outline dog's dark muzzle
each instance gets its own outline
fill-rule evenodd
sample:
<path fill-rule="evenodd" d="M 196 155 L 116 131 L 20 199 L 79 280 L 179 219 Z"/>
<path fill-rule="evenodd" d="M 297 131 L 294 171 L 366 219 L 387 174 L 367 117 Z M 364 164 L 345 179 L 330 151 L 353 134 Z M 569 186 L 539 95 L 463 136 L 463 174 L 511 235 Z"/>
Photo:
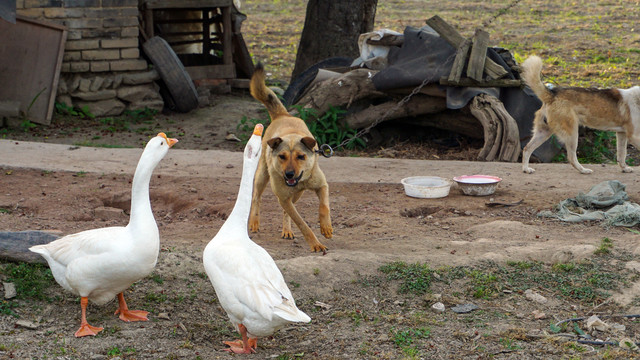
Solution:
<path fill-rule="evenodd" d="M 303 174 L 303 172 L 301 172 L 299 176 L 295 178 L 295 172 L 291 171 L 287 171 L 284 175 L 284 179 L 287 186 L 296 186 L 301 178 Z"/>

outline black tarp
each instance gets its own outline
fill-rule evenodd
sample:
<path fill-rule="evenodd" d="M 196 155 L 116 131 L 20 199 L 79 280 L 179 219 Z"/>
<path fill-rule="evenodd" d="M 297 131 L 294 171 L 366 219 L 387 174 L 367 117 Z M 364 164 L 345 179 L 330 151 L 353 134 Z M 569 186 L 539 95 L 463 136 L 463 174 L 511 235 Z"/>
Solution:
<path fill-rule="evenodd" d="M 407 27 L 404 31 L 404 43 L 399 47 L 392 47 L 388 55 L 388 66 L 377 73 L 372 79 L 376 88 L 381 91 L 419 86 L 425 79 L 429 79 L 427 83 L 438 84 L 441 77 L 448 77 L 456 54 L 456 49 L 443 39 L 429 25 L 422 28 Z M 459 109 L 463 107 L 477 95 L 483 93 L 491 95 L 497 98 L 504 104 L 505 108 L 518 124 L 521 146 L 526 145 L 531 136 L 534 114 L 540 107 L 542 103 L 529 88 L 509 87 L 495 88 L 477 87 L 456 87 L 446 86 L 447 108 L 452 109 Z M 509 72 L 508 77 L 512 79 L 519 79 L 519 74 L 513 71 L 507 62 L 513 62 L 510 53 L 503 49 L 489 48 L 487 52 L 488 58 L 501 65 Z M 550 161 L 560 148 L 557 144 L 549 140 L 532 154 L 542 161 Z"/>
<path fill-rule="evenodd" d="M 13 24 L 17 23 L 16 22 L 16 1 L 12 0 L 0 0 L 0 18 L 5 20 Z"/>

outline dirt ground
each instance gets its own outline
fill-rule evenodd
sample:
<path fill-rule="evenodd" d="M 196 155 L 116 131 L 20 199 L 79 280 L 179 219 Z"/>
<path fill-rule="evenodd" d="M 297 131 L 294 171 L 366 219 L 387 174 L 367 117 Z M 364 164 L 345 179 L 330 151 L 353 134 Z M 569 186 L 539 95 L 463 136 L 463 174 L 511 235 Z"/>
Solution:
<path fill-rule="evenodd" d="M 395 358 L 599 358 L 613 354 L 615 358 L 634 357 L 633 353 L 601 346 L 575 345 L 574 339 L 550 336 L 550 323 L 577 316 L 637 313 L 637 285 L 632 281 L 610 293 L 613 297 L 605 301 L 571 301 L 554 290 L 533 284 L 531 288 L 548 299 L 545 304 L 527 300 L 523 290 L 506 290 L 488 299 L 476 298 L 465 282 L 434 281 L 427 295 L 399 294 L 397 281 L 389 281 L 379 268 L 394 261 L 427 264 L 432 270 L 461 266 L 488 270 L 515 261 L 555 264 L 578 263 L 597 257 L 593 254 L 606 236 L 614 242 L 614 255 L 605 261 L 611 269 L 632 278 L 638 266 L 638 236 L 626 229 L 606 228 L 597 223 L 571 224 L 537 217 L 537 213 L 600 182 L 616 178 L 626 184 L 632 201 L 638 202 L 639 181 L 636 174 L 621 174 L 616 165 L 593 165 L 594 175 L 580 175 L 567 164 L 536 164 L 539 171 L 532 175 L 522 173 L 519 164 L 353 157 L 336 157 L 320 162 L 329 180 L 335 238 L 323 241 L 331 250 L 325 255 L 310 252 L 303 239 L 280 240 L 281 211 L 272 192 L 265 191 L 261 231 L 252 237 L 277 260 L 300 308 L 314 319 L 310 324 L 291 326 L 259 342 L 258 353 L 248 358 L 312 359 Z M 112 316 L 115 305 L 89 306 L 89 321 L 106 328 L 97 338 L 73 338 L 79 320 L 79 301 L 55 284 L 46 289 L 50 301 L 18 300 L 17 318 L 4 314 L 0 319 L 0 354 L 9 358 L 197 358 L 208 359 L 233 357 L 221 351 L 223 340 L 236 337 L 202 268 L 202 250 L 219 228 L 234 204 L 242 158 L 238 151 L 184 149 L 186 141 L 175 146 L 159 166 L 151 183 L 151 200 L 161 235 L 161 254 L 154 274 L 134 284 L 126 294 L 130 308 L 150 310 L 150 323 L 124 323 Z M 126 223 L 131 177 L 141 149 L 100 149 L 0 139 L 1 154 L 0 229 L 5 231 L 54 230 L 62 234 Z M 492 197 L 467 197 L 454 187 L 447 198 L 426 200 L 407 197 L 398 180 L 411 175 L 435 175 L 449 178 L 470 173 L 493 174 L 505 179 Z M 299 203 L 298 210 L 317 233 L 317 198 L 307 193 Z M 397 337 L 415 329 L 428 329 L 428 336 L 410 339 L 410 353 Z M 624 335 L 637 340 L 640 328 L 635 320 L 615 320 L 625 325 Z M 468 314 L 456 314 L 449 308 L 460 303 L 474 303 L 480 309 Z M 488 207 L 487 201 L 524 202 L 512 207 Z M 443 314 L 432 311 L 429 307 L 439 299 L 447 308 Z M 599 339 L 618 339 L 621 333 L 602 332 Z M 34 330 L 15 324 L 19 319 L 35 324 Z M 101 207 L 116 208 L 116 212 L 99 213 Z M 535 310 L 547 314 L 537 321 Z"/>
<path fill-rule="evenodd" d="M 478 144 L 450 145 L 406 142 L 322 160 L 321 165 L 329 180 L 334 239 L 320 239 L 331 250 L 325 255 L 310 252 L 303 239 L 280 239 L 281 209 L 269 189 L 263 199 L 261 230 L 252 238 L 275 258 L 301 309 L 312 317 L 312 323 L 287 327 L 269 338 L 259 340 L 257 353 L 243 358 L 306 359 L 519 359 L 636 358 L 638 353 L 611 346 L 578 344 L 573 324 L 558 333 L 550 326 L 564 319 L 594 315 L 640 314 L 638 275 L 640 268 L 638 234 L 623 228 L 607 228 L 598 223 L 569 224 L 537 216 L 538 211 L 551 209 L 561 200 L 584 192 L 601 181 L 616 179 L 626 184 L 631 201 L 640 202 L 638 172 L 623 175 L 615 165 L 590 165 L 595 174 L 581 175 L 567 164 L 535 164 L 536 174 L 522 174 L 520 164 L 473 162 Z M 151 201 L 161 236 L 161 249 L 156 270 L 125 293 L 130 308 L 151 311 L 149 323 L 123 323 L 114 316 L 115 304 L 88 307 L 88 321 L 106 329 L 96 337 L 77 339 L 72 336 L 79 324 L 79 300 L 53 283 L 46 291 L 48 300 L 11 300 L 19 318 L 0 314 L 0 357 L 46 359 L 227 359 L 239 357 L 222 352 L 222 341 L 238 337 L 220 306 L 202 267 L 202 250 L 223 223 L 234 204 L 241 166 L 240 143 L 225 139 L 231 134 L 238 136 L 238 119 L 266 117 L 261 106 L 240 89 L 232 94 L 212 97 L 212 104 L 188 114 L 162 113 L 150 120 L 94 121 L 67 118 L 47 128 L 3 131 L 0 141 L 0 231 L 44 230 L 67 234 L 93 228 L 126 224 L 131 178 L 143 144 L 160 130 L 181 140 L 157 168 L 151 183 Z M 638 45 L 638 3 L 623 0 L 605 2 L 581 1 L 584 18 L 553 2 L 526 1 L 511 14 L 497 20 L 505 31 L 492 30 L 491 37 L 502 43 L 519 43 L 518 52 L 539 49 L 543 56 L 559 56 L 558 64 L 595 55 L 591 51 L 613 51 L 614 57 Z M 529 288 L 548 299 L 545 303 L 529 300 L 521 287 L 506 287 L 488 298 L 476 296 L 467 279 L 434 278 L 429 291 L 423 295 L 400 293 L 400 281 L 388 279 L 379 267 L 397 261 L 426 264 L 432 269 L 469 268 L 486 274 L 511 262 L 551 264 L 578 264 L 596 259 L 605 265 L 607 272 L 625 275 L 625 282 L 608 292 L 612 296 L 589 301 L 577 301 L 544 284 L 531 284 Z M 406 25 L 422 26 L 424 19 L 437 13 L 469 32 L 479 19 L 505 5 L 500 1 L 466 2 L 462 8 L 452 1 L 432 3 L 429 14 L 415 12 L 416 2 L 379 2 L 380 24 L 400 31 Z M 294 6 L 294 12 L 282 12 L 284 25 L 300 24 L 300 2 L 247 2 L 247 13 L 260 21 L 244 23 L 250 50 L 277 69 L 274 76 L 287 73 L 278 64 L 291 63 L 291 51 L 274 55 L 268 50 L 283 48 L 281 35 L 297 30 L 264 29 L 278 6 Z M 406 197 L 398 180 L 412 175 L 435 175 L 448 178 L 475 172 L 503 177 L 495 196 L 469 198 L 454 187 L 446 198 L 429 200 Z M 638 84 L 637 53 L 629 52 L 636 67 L 602 62 L 581 70 L 567 66 L 580 79 L 606 78 L 622 85 Z M 590 333 L 596 339 L 614 341 L 626 337 L 637 343 L 640 339 L 640 322 L 614 316 L 605 320 L 625 327 Z M 305 193 L 297 208 L 319 237 L 316 197 Z M 611 256 L 595 256 L 605 237 L 614 244 Z M 476 304 L 480 309 L 458 315 L 451 307 L 468 303 Z M 523 202 L 515 206 L 491 207 L 486 204 L 491 201 Z M 430 309 L 439 300 L 447 309 L 441 313 Z M 132 148 L 86 148 L 82 145 L 107 145 Z M 577 288 L 591 280 L 584 277 L 571 285 Z M 53 144 L 40 148 L 32 142 Z M 105 206 L 113 211 L 95 212 Z"/>

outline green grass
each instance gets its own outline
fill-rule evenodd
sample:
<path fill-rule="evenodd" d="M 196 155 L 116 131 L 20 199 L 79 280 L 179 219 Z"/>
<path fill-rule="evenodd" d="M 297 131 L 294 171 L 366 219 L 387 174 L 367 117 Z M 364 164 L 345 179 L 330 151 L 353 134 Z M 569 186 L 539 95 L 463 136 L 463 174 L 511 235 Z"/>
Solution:
<path fill-rule="evenodd" d="M 407 264 L 403 262 L 395 262 L 382 266 L 378 269 L 387 275 L 387 280 L 401 280 L 399 291 L 401 293 L 410 293 L 416 295 L 421 295 L 426 293 L 429 291 L 433 275 L 433 271 L 425 264 L 413 263 L 415 264 Z"/>
<path fill-rule="evenodd" d="M 613 241 L 606 237 L 601 240 L 601 242 L 599 246 L 594 252 L 595 255 L 603 255 L 610 254 L 613 247 Z"/>
<path fill-rule="evenodd" d="M 304 120 L 319 145 L 327 144 L 336 150 L 343 150 L 337 146 L 342 145 L 345 149 L 366 148 L 366 143 L 360 138 L 354 138 L 358 130 L 352 129 L 342 123 L 342 117 L 347 112 L 338 108 L 332 107 L 326 112 L 322 116 L 318 117 L 317 112 L 313 109 L 306 109 L 298 106 L 294 106 L 297 116 Z M 255 125 L 262 124 L 267 127 L 269 123 L 269 119 L 263 119 L 247 118 L 245 115 L 236 126 L 238 138 L 241 140 L 241 144 L 245 144 L 251 136 Z"/>
<path fill-rule="evenodd" d="M 56 283 L 50 269 L 45 265 L 41 264 L 19 263 L 8 263 L 2 268 L 1 272 L 4 277 L 6 282 L 14 283 L 17 293 L 17 298 L 24 299 L 50 300 L 45 291 L 48 287 Z"/>
<path fill-rule="evenodd" d="M 517 291 L 522 292 L 528 289 L 542 289 L 566 300 L 593 303 L 603 301 L 611 295 L 608 291 L 616 290 L 629 282 L 630 274 L 623 269 L 607 263 L 601 256 L 593 259 L 587 259 L 580 262 L 561 263 L 549 265 L 538 262 L 508 262 L 502 266 L 491 262 L 475 267 L 447 267 L 433 271 L 425 264 L 407 264 L 403 262 L 394 262 L 382 266 L 378 269 L 386 275 L 386 281 L 399 281 L 398 293 L 419 296 L 431 291 L 432 282 L 442 282 L 455 285 L 461 292 L 454 296 L 469 296 L 481 299 L 490 300 L 504 295 L 503 290 Z M 383 282 L 372 277 L 360 279 L 362 286 L 384 286 Z M 612 247 L 610 240 L 605 238 L 599 248 L 608 255 Z"/>

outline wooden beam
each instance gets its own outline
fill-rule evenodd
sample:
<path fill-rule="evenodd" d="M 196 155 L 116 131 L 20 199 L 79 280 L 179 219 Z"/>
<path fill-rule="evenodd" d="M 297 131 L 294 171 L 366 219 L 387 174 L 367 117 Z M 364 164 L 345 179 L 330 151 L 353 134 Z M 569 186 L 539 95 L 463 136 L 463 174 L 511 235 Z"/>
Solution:
<path fill-rule="evenodd" d="M 198 9 L 204 8 L 227 7 L 232 6 L 234 0 L 146 0 L 143 5 L 148 9 Z"/>
<path fill-rule="evenodd" d="M 467 58 L 471 44 L 471 42 L 469 39 L 465 39 L 460 47 L 458 47 L 455 59 L 452 66 L 448 81 L 456 83 L 460 81 L 464 66 L 467 62 Z"/>
<path fill-rule="evenodd" d="M 467 71 L 467 77 L 468 77 L 477 81 L 482 81 L 483 77 L 485 61 L 487 57 L 487 49 L 489 41 L 489 33 L 481 29 L 477 29 L 472 41 L 473 43 L 471 50 Z"/>
<path fill-rule="evenodd" d="M 433 29 L 454 48 L 458 49 L 465 39 L 465 38 L 460 35 L 456 29 L 447 23 L 437 15 L 436 15 L 425 21 Z M 503 77 L 508 74 L 508 71 L 501 66 L 490 59 L 486 58 L 484 70 L 492 79 L 498 79 Z"/>
<path fill-rule="evenodd" d="M 518 87 L 522 86 L 521 80 L 515 79 L 498 79 L 483 81 L 479 82 L 472 79 L 466 78 L 461 78 L 458 82 L 454 82 L 450 81 L 447 77 L 442 77 L 440 80 L 440 85 L 450 86 L 473 87 Z"/>

